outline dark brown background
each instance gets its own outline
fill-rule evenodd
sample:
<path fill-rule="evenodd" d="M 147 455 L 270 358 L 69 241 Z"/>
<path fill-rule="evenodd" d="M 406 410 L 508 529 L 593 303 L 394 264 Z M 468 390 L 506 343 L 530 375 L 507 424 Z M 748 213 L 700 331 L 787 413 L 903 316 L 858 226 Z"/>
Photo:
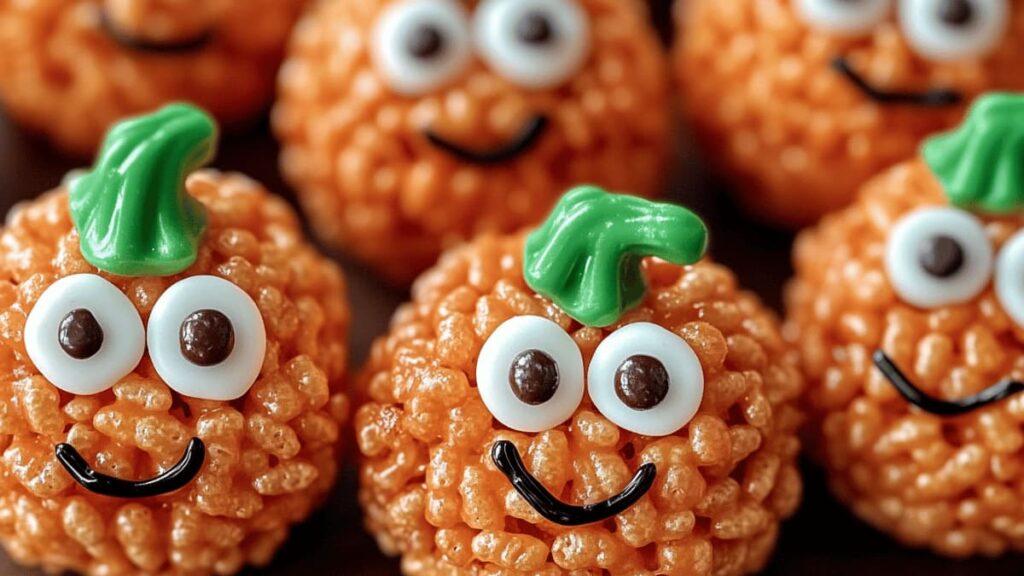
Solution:
<path fill-rule="evenodd" d="M 896 576 L 914 573 L 924 576 L 1007 576 L 1024 574 L 1024 556 L 993 560 L 951 561 L 920 552 L 904 550 L 856 520 L 828 496 L 821 473 L 806 465 L 806 498 L 799 514 L 785 526 L 777 555 L 766 574 L 791 576 L 848 575 Z M 712 229 L 714 258 L 732 267 L 744 282 L 777 310 L 780 306 L 782 286 L 790 273 L 789 252 L 792 236 L 755 225 L 734 210 L 723 187 L 704 173 L 690 143 L 681 141 L 679 159 L 668 195 L 701 213 Z M 381 556 L 372 540 L 362 531 L 359 511 L 355 501 L 354 473 L 349 470 L 326 506 L 309 521 L 294 530 L 288 543 L 268 569 L 245 571 L 245 575 L 299 575 L 322 574 L 383 575 L 398 574 L 397 561 Z M 68 170 L 78 167 L 74 161 L 55 154 L 47 145 L 16 130 L 0 115 L 0 216 L 17 201 L 29 199 L 57 185 Z M 358 265 L 339 257 L 348 274 L 355 318 L 352 339 L 355 366 L 364 359 L 372 339 L 384 332 L 391 312 L 405 297 L 404 292 L 387 287 Z M 293 196 L 275 171 L 277 149 L 263 123 L 244 133 L 226 136 L 215 167 L 244 172 L 292 200 Z M 41 572 L 19 568 L 0 554 L 0 574 L 16 576 L 37 575 Z M 668 0 L 652 0 L 662 33 L 667 37 Z"/>

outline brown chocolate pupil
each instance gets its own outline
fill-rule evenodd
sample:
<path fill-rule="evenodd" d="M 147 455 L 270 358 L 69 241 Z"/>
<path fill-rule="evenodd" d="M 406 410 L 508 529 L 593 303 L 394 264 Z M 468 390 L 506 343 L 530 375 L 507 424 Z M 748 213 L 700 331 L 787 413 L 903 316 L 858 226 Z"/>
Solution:
<path fill-rule="evenodd" d="M 58 341 L 65 353 L 75 359 L 82 360 L 90 358 L 99 352 L 104 340 L 104 336 L 102 328 L 92 313 L 85 309 L 77 309 L 68 313 L 61 321 L 58 328 Z"/>
<path fill-rule="evenodd" d="M 509 370 L 509 383 L 513 392 L 518 399 L 527 404 L 536 406 L 548 401 L 556 394 L 559 384 L 559 374 L 557 362 L 544 352 L 537 350 L 528 350 L 515 357 Z"/>
<path fill-rule="evenodd" d="M 615 391 L 620 400 L 627 406 L 636 410 L 649 410 L 660 404 L 667 396 L 670 384 L 670 378 L 668 372 L 663 363 L 652 357 L 644 355 L 636 355 L 625 360 L 620 366 L 615 375 Z"/>
<path fill-rule="evenodd" d="M 938 7 L 938 15 L 941 20 L 947 24 L 954 26 L 962 26 L 968 24 L 973 20 L 974 14 L 974 8 L 970 0 L 943 0 Z"/>
<path fill-rule="evenodd" d="M 423 25 L 414 30 L 407 40 L 406 48 L 410 54 L 419 59 L 430 59 L 440 54 L 445 49 L 445 42 L 444 37 L 435 25 Z"/>
<path fill-rule="evenodd" d="M 950 237 L 940 235 L 928 239 L 922 247 L 920 254 L 920 262 L 923 269 L 931 275 L 940 278 L 948 278 L 956 274 L 962 268 L 965 259 L 964 250 L 958 241 Z"/>
<path fill-rule="evenodd" d="M 198 366 L 207 367 L 219 364 L 229 357 L 234 348 L 235 338 L 233 327 L 230 320 L 221 312 L 207 309 L 195 312 L 188 316 L 183 322 L 180 329 L 180 347 L 182 355 L 190 362 Z"/>
<path fill-rule="evenodd" d="M 552 39 L 554 35 L 554 30 L 547 16 L 538 12 L 530 12 L 518 22 L 515 31 L 518 38 L 524 42 L 530 44 L 542 44 L 546 43 Z"/>

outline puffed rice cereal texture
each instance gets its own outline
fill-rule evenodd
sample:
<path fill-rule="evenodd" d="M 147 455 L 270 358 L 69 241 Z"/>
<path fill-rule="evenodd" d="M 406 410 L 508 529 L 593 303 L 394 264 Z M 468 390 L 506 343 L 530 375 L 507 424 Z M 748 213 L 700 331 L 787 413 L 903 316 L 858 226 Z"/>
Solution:
<path fill-rule="evenodd" d="M 321 2 L 297 26 L 280 79 L 279 98 L 274 111 L 274 128 L 282 143 L 281 168 L 295 189 L 317 235 L 328 244 L 343 248 L 396 283 L 405 284 L 434 263 L 442 250 L 484 232 L 511 233 L 542 220 L 566 188 L 585 183 L 645 196 L 655 195 L 662 185 L 673 129 L 666 58 L 648 19 L 647 4 L 639 0 L 563 0 L 583 10 L 590 26 L 590 52 L 579 71 L 555 87 L 531 88 L 501 75 L 475 51 L 462 74 L 441 87 L 413 96 L 396 92 L 373 58 L 375 27 L 387 11 L 402 3 L 395 0 Z M 548 118 L 547 129 L 530 149 L 515 157 L 488 166 L 461 159 L 432 144 L 425 134 L 428 129 L 461 147 L 476 151 L 494 150 L 516 140 L 537 114 Z M 460 0 L 473 18 L 482 3 Z"/>
<path fill-rule="evenodd" d="M 367 526 L 386 553 L 401 555 L 402 570 L 409 575 L 468 574 L 586 574 L 733 575 L 757 572 L 769 561 L 783 519 L 791 515 L 800 502 L 802 483 L 795 461 L 800 446 L 795 432 L 802 417 L 795 404 L 802 390 L 802 381 L 772 316 L 751 294 L 741 291 L 729 270 L 708 262 L 684 268 L 649 258 L 643 269 L 651 289 L 644 302 L 607 330 L 583 327 L 525 285 L 521 271 L 524 236 L 498 237 L 489 235 L 449 253 L 415 285 L 413 299 L 396 313 L 390 334 L 377 341 L 358 383 L 365 399 L 356 416 L 356 436 L 362 456 L 360 496 Z M 567 422 L 534 436 L 506 429 L 491 416 L 476 389 L 476 359 L 485 341 L 502 322 L 523 314 L 549 318 L 571 334 L 588 365 L 596 347 L 617 327 L 640 321 L 656 322 L 683 338 L 697 352 L 707 387 L 698 414 L 681 431 L 663 438 L 644 437 L 623 430 L 601 415 L 588 398 Z M 658 474 L 652 489 L 630 509 L 601 523 L 568 528 L 543 519 L 513 488 L 487 455 L 497 440 L 513 441 L 531 473 L 552 493 L 570 504 L 594 503 L 620 492 L 642 463 L 656 463 Z"/>
<path fill-rule="evenodd" d="M 864 31 L 834 34 L 801 18 L 796 5 L 802 0 L 682 0 L 676 3 L 677 41 L 673 67 L 686 112 L 701 145 L 717 172 L 735 188 L 736 196 L 747 212 L 762 220 L 788 228 L 814 224 L 822 215 L 850 204 L 862 184 L 894 164 L 913 157 L 923 137 L 949 128 L 962 119 L 966 104 L 988 90 L 1024 90 L 1024 2 L 1011 0 L 1004 39 L 984 56 L 939 61 L 926 59 L 909 41 L 898 20 L 898 12 L 913 2 L 895 2 L 886 19 Z M 852 69 L 873 86 L 886 91 L 917 92 L 933 89 L 955 90 L 963 97 L 960 105 L 929 107 L 901 104 L 881 104 L 871 99 L 833 68 L 836 57 L 844 56 Z M 917 3 L 940 11 L 944 2 Z M 805 4 L 829 5 L 844 2 L 810 0 Z"/>
<path fill-rule="evenodd" d="M 208 210 L 209 225 L 195 265 L 174 277 L 124 278 L 101 274 L 126 294 L 145 321 L 162 292 L 181 278 L 207 274 L 226 278 L 252 296 L 266 324 L 268 345 L 260 376 L 246 396 L 233 402 L 206 401 L 177 395 L 160 379 L 147 355 L 134 371 L 97 396 L 77 396 L 62 392 L 43 377 L 29 360 L 22 337 L 27 315 L 40 295 L 53 281 L 76 273 L 99 273 L 81 257 L 64 190 L 54 191 L 14 211 L 0 236 L 0 491 L 0 542 L 15 561 L 57 572 L 68 571 L 97 576 L 156 574 L 232 574 L 246 566 L 267 564 L 294 524 L 306 518 L 331 489 L 338 468 L 340 428 L 347 419 L 348 401 L 342 390 L 349 314 L 341 271 L 304 242 L 299 222 L 289 207 L 246 177 L 201 171 L 188 178 L 187 188 Z M 79 486 L 54 458 L 55 443 L 68 442 L 99 472 L 131 480 L 151 477 L 178 461 L 191 437 L 199 437 L 206 445 L 206 463 L 196 479 L 181 491 L 154 498 L 130 500 L 97 496 Z"/>
<path fill-rule="evenodd" d="M 0 99 L 14 120 L 43 135 L 71 154 L 84 157 L 92 154 L 109 127 L 118 120 L 155 109 L 170 101 L 188 101 L 207 110 L 226 126 L 238 125 L 258 115 L 272 101 L 276 74 L 287 37 L 306 0 L 32 0 L 27 2 L 5 0 L 0 6 Z"/>
<path fill-rule="evenodd" d="M 882 348 L 924 393 L 948 401 L 967 398 L 1008 377 L 1022 378 L 1024 336 L 1000 304 L 991 285 L 970 302 L 927 309 L 912 306 L 897 296 L 883 260 L 889 232 L 899 219 L 919 208 L 949 205 L 940 184 L 921 160 L 899 165 L 868 183 L 854 205 L 827 218 L 799 238 L 795 250 L 796 277 L 787 290 L 787 335 L 798 343 L 808 387 L 808 447 L 826 467 L 832 491 L 860 518 L 909 546 L 927 548 L 948 556 L 996 555 L 1013 550 L 1024 550 L 1024 459 L 1024 397 L 1018 395 L 961 417 L 945 418 L 912 407 L 872 364 L 872 353 Z M 989 238 L 997 250 L 1024 225 L 1024 217 L 1018 215 L 982 218 Z"/>

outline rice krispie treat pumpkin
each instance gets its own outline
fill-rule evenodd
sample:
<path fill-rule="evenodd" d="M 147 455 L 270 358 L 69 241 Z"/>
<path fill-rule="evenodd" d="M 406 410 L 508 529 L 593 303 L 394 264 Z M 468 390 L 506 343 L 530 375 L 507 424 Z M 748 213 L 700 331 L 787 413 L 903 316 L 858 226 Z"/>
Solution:
<path fill-rule="evenodd" d="M 678 39 L 675 68 L 687 113 L 710 159 L 736 189 L 739 199 L 751 215 L 773 223 L 789 226 L 810 225 L 822 215 L 851 203 L 860 185 L 886 168 L 913 156 L 923 137 L 951 127 L 962 118 L 966 104 L 988 90 L 1024 90 L 1024 1 L 1015 0 L 682 0 L 677 3 Z"/>
<path fill-rule="evenodd" d="M 337 467 L 339 429 L 347 415 L 347 401 L 342 392 L 349 315 L 341 272 L 303 240 L 299 223 L 286 204 L 243 176 L 195 170 L 211 157 L 215 144 L 214 120 L 193 108 L 177 104 L 149 116 L 126 121 L 112 129 L 94 170 L 14 212 L 0 234 L 0 542 L 16 561 L 56 572 L 69 571 L 91 575 L 232 574 L 247 564 L 266 564 L 288 535 L 290 526 L 306 518 L 332 487 Z"/>
<path fill-rule="evenodd" d="M 801 347 L 813 425 L 808 432 L 827 467 L 833 491 L 861 518 L 910 546 L 926 547 L 950 556 L 989 555 L 1024 550 L 1024 464 L 1024 242 L 1024 183 L 1021 160 L 1024 155 L 1024 95 L 993 95 L 980 98 L 961 129 L 927 142 L 920 158 L 898 165 L 867 184 L 857 202 L 799 238 L 795 255 L 797 277 L 787 293 L 792 333 Z"/>
<path fill-rule="evenodd" d="M 0 99 L 15 120 L 44 135 L 69 153 L 85 156 L 93 154 L 109 126 L 120 119 L 145 112 L 172 101 L 189 101 L 204 107 L 225 123 L 236 124 L 256 116 L 271 102 L 277 70 L 289 32 L 307 0 L 1 0 L 0 9 Z"/>
<path fill-rule="evenodd" d="M 530 235 L 484 236 L 449 253 L 415 285 L 413 300 L 398 311 L 389 335 L 377 342 L 359 383 L 366 400 L 356 414 L 356 433 L 362 456 L 360 495 L 368 527 L 386 553 L 401 554 L 405 574 L 585 574 L 734 575 L 756 572 L 769 561 L 782 521 L 800 501 L 801 480 L 794 461 L 800 446 L 794 432 L 801 418 L 794 404 L 803 387 L 772 315 L 751 294 L 741 291 L 728 269 L 703 261 L 707 233 L 701 220 L 685 209 L 583 187 L 567 194 L 545 225 Z"/>
<path fill-rule="evenodd" d="M 396 282 L 406 282 L 433 264 L 442 250 L 483 232 L 509 233 L 542 220 L 566 188 L 581 183 L 593 183 L 645 196 L 657 193 L 664 173 L 672 128 L 665 61 L 657 38 L 647 22 L 646 3 L 637 0 L 343 0 L 320 3 L 297 27 L 280 80 L 280 97 L 274 113 L 274 126 L 283 146 L 281 163 L 319 237 L 345 249 Z"/>

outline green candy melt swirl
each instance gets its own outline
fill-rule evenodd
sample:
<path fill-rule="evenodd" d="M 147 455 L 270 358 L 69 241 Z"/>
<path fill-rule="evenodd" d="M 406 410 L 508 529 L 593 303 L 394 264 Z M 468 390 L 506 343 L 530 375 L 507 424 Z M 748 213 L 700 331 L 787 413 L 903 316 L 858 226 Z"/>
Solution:
<path fill-rule="evenodd" d="M 631 196 L 611 194 L 594 187 L 580 187 L 569 192 L 564 196 L 546 222 L 527 239 L 523 272 L 527 283 L 537 293 L 549 298 L 573 318 L 586 326 L 606 327 L 618 321 L 625 312 L 641 303 L 647 291 L 641 268 L 642 259 L 651 255 L 678 264 L 692 264 L 704 257 L 708 242 L 708 231 L 702 220 L 692 212 L 679 206 L 657 203 Z"/>
<path fill-rule="evenodd" d="M 977 99 L 963 124 L 951 132 L 933 137 L 925 142 L 921 151 L 924 160 L 941 184 L 952 205 L 969 210 L 992 214 L 1006 214 L 1024 208 L 1024 95 L 1005 93 L 993 93 Z"/>
<path fill-rule="evenodd" d="M 201 204 L 185 192 L 185 178 L 211 160 L 216 149 L 217 129 L 215 121 L 206 113 L 190 105 L 172 104 L 152 114 L 123 121 L 110 130 L 93 169 L 70 183 L 70 207 L 72 218 L 80 237 L 81 252 L 89 263 L 106 272 L 122 276 L 168 276 L 182 272 L 195 262 L 206 225 L 205 211 Z"/>

